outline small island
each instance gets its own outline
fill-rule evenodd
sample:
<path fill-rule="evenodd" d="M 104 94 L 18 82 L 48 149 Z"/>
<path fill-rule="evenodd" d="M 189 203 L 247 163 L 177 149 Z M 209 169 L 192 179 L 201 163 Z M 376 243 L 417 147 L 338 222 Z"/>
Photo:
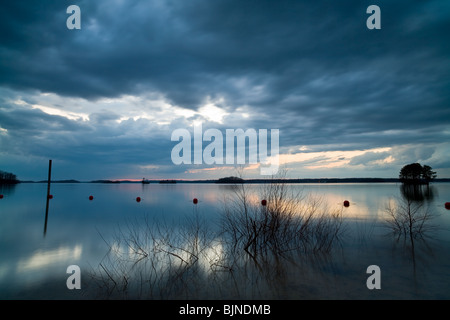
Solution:
<path fill-rule="evenodd" d="M 91 183 L 96 183 L 111 184 L 120 183 L 120 181 L 114 180 L 93 180 L 95 181 L 91 181 Z"/>
<path fill-rule="evenodd" d="M 162 184 L 174 184 L 178 182 L 175 180 L 160 180 L 159 183 Z"/>
<path fill-rule="evenodd" d="M 16 184 L 20 182 L 19 181 L 16 176 L 15 174 L 3 171 L 0 170 L 0 185 L 4 184 L 8 184 L 8 185 L 12 184 Z"/>
<path fill-rule="evenodd" d="M 218 179 L 216 182 L 217 183 L 226 183 L 237 184 L 241 184 L 245 182 L 245 180 L 241 178 L 233 176 L 229 176 L 231 177 L 226 177 Z"/>
<path fill-rule="evenodd" d="M 423 165 L 423 166 L 419 163 L 412 163 L 404 166 L 401 170 L 399 174 L 399 180 L 405 185 L 429 185 L 430 182 L 436 179 L 437 176 L 436 172 L 432 171 L 431 167 L 427 165 Z"/>

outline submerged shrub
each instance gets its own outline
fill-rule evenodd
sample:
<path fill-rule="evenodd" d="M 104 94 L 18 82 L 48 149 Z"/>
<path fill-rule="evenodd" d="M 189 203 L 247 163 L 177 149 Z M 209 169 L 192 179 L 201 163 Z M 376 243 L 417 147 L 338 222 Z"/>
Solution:
<path fill-rule="evenodd" d="M 323 201 L 319 197 L 305 196 L 300 193 L 294 193 L 293 189 L 283 183 L 272 183 L 264 186 L 259 197 L 249 191 L 245 184 L 236 187 L 234 197 L 225 201 L 222 223 L 225 238 L 233 248 L 240 248 L 253 256 L 260 252 L 268 250 L 277 254 L 293 250 L 312 251 L 329 251 L 335 241 L 337 241 L 342 230 L 342 214 L 341 210 L 330 212 L 322 205 Z M 265 200 L 264 205 L 259 204 L 261 198 Z"/>
<path fill-rule="evenodd" d="M 395 235 L 407 237 L 412 239 L 423 235 L 427 232 L 436 228 L 431 221 L 434 217 L 428 207 L 425 207 L 423 202 L 415 201 L 409 198 L 402 198 L 394 205 L 391 200 L 384 212 L 387 214 L 386 225 Z"/>

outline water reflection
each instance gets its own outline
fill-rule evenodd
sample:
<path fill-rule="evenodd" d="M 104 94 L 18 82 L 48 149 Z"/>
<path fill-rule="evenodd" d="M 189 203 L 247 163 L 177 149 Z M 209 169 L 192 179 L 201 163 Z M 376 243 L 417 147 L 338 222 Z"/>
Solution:
<path fill-rule="evenodd" d="M 221 227 L 218 233 L 212 230 L 207 219 L 196 210 L 179 224 L 167 224 L 152 220 L 146 215 L 144 221 L 132 220 L 123 226 L 108 244 L 108 253 L 97 269 L 92 271 L 93 284 L 98 285 L 98 292 L 104 294 L 103 298 L 192 299 L 211 297 L 218 288 L 223 289 L 232 298 L 253 298 L 257 297 L 274 298 L 289 291 L 289 280 L 295 274 L 296 278 L 300 269 L 312 267 L 307 261 L 312 257 L 316 263 L 319 255 L 331 254 L 333 246 L 338 244 L 342 221 L 340 211 L 333 215 L 327 211 L 321 212 L 321 199 L 290 198 L 283 186 L 272 190 L 267 194 L 268 206 L 261 207 L 253 190 L 248 192 L 244 189 L 237 193 L 237 197 L 224 213 Z"/>
<path fill-rule="evenodd" d="M 436 190 L 435 190 L 434 186 L 427 185 L 407 184 L 402 184 L 400 187 L 401 193 L 403 197 L 409 200 L 420 202 L 427 201 L 432 201 L 434 198 Z"/>
<path fill-rule="evenodd" d="M 211 238 L 205 229 L 174 228 L 165 229 L 160 225 L 156 226 L 141 222 L 119 232 L 113 243 L 110 243 L 108 253 L 97 268 L 91 271 L 90 291 L 96 294 L 95 298 L 108 299 L 208 299 L 220 297 L 222 299 L 238 299 L 317 298 L 327 294 L 327 287 L 339 288 L 335 278 L 338 262 L 333 256 L 335 251 L 308 253 L 295 251 L 282 253 L 266 250 L 253 257 L 242 251 L 237 252 L 229 243 L 217 238 Z M 338 293 L 331 293 L 337 297 Z"/>
<path fill-rule="evenodd" d="M 43 234 L 45 238 L 47 231 L 48 216 L 49 206 L 49 202 L 47 199 L 47 203 L 45 213 L 44 229 Z"/>
<path fill-rule="evenodd" d="M 12 196 L 15 191 L 16 187 L 16 184 L 0 184 L 0 194 L 2 194 L 6 196 Z"/>
<path fill-rule="evenodd" d="M 19 261 L 17 265 L 17 272 L 28 272 L 28 271 L 46 268 L 60 262 L 71 261 L 77 260 L 81 257 L 82 253 L 82 245 L 76 245 L 73 247 L 67 247 L 63 246 L 56 249 L 46 250 L 38 250 L 28 258 Z"/>
<path fill-rule="evenodd" d="M 330 252 L 275 251 L 262 247 L 250 256 L 240 246 L 238 251 L 233 251 L 233 245 L 223 239 L 220 226 L 222 208 L 224 198 L 235 194 L 236 186 L 209 184 L 142 185 L 138 184 L 54 184 L 51 189 L 56 198 L 50 201 L 48 214 L 44 223 L 46 184 L 23 183 L 11 188 L 0 203 L 0 215 L 3 219 L 0 225 L 0 298 L 22 297 L 25 291 L 30 299 L 47 296 L 51 299 L 63 297 L 74 299 L 73 293 L 65 287 L 65 268 L 72 263 L 79 264 L 83 273 L 83 298 L 217 299 L 369 299 L 448 298 L 449 232 L 441 230 L 449 227 L 450 217 L 441 204 L 450 198 L 450 184 L 434 183 L 428 195 L 426 186 L 422 186 L 423 202 L 416 201 L 402 193 L 399 184 L 324 184 L 291 186 L 296 190 L 303 190 L 308 195 L 323 195 L 323 207 L 342 209 L 347 234 Z M 422 205 L 421 211 L 429 207 L 433 214 L 441 214 L 436 222 L 441 227 L 436 235 L 435 229 L 427 229 L 422 236 L 386 235 L 380 226 L 386 217 L 383 210 L 389 198 L 394 209 L 410 198 L 412 205 Z M 378 264 L 382 271 L 382 289 L 376 292 L 366 289 L 367 265 Z M 263 186 L 248 185 L 247 201 L 260 207 Z M 136 218 L 138 227 L 146 229 L 147 225 L 139 219 L 143 216 L 149 216 L 148 226 L 153 232 L 127 232 L 125 222 Z M 201 228 L 191 227 L 182 218 L 196 214 L 207 221 Z M 350 200 L 350 207 L 342 208 L 343 199 Z M 47 237 L 42 237 L 42 227 L 46 228 L 49 222 Z M 192 205 L 192 197 L 200 199 L 198 205 Z M 139 204 L 135 200 L 137 195 L 144 199 Z M 61 284 L 63 288 L 58 292 L 53 288 Z M 114 235 L 114 227 L 122 229 Z M 92 193 L 94 201 L 87 199 Z M 94 267 L 96 272 L 88 273 Z"/>
<path fill-rule="evenodd" d="M 393 239 L 395 240 L 393 250 L 394 255 L 403 257 L 411 267 L 412 278 L 416 289 L 420 282 L 419 277 L 425 276 L 429 271 L 430 263 L 435 256 L 436 245 L 439 243 L 435 239 L 436 232 L 439 230 L 436 220 L 438 214 L 435 212 L 434 207 L 429 205 L 433 200 L 436 194 L 434 187 L 426 185 L 408 185 L 404 184 L 400 186 L 401 196 L 397 201 L 391 201 L 386 210 L 387 215 L 386 224 L 389 230 L 392 231 Z"/>
<path fill-rule="evenodd" d="M 402 260 L 409 268 L 405 268 L 400 271 L 406 276 L 409 274 L 415 289 L 415 294 L 420 295 L 421 286 L 426 286 L 427 282 L 426 279 L 432 274 L 435 263 L 439 257 L 439 253 L 442 249 L 438 241 L 432 237 L 425 236 L 421 236 L 408 238 L 397 238 L 392 247 L 392 254 Z"/>
<path fill-rule="evenodd" d="M 43 234 L 45 238 L 47 231 L 48 216 L 49 212 L 50 200 L 52 197 L 49 193 L 50 187 L 48 187 L 48 189 L 46 197 L 46 205 L 45 214 L 44 229 Z"/>

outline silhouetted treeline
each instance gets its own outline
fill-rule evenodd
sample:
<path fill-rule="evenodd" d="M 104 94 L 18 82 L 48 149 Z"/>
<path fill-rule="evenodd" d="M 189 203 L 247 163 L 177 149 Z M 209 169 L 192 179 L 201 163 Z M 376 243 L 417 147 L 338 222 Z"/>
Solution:
<path fill-rule="evenodd" d="M 287 178 L 285 179 L 244 179 L 235 183 L 397 183 L 402 181 L 396 178 L 307 178 L 291 179 Z M 450 182 L 450 178 L 442 178 L 440 179 L 434 179 L 433 182 Z M 220 179 L 213 182 L 222 182 Z M 228 182 L 232 182 L 229 179 Z M 197 182 L 195 181 L 189 181 L 192 182 Z M 212 182 L 210 181 L 204 181 L 207 182 Z M 202 180 L 198 182 L 203 182 Z"/>
<path fill-rule="evenodd" d="M 424 184 L 428 185 L 430 181 L 436 180 L 437 174 L 434 170 L 433 172 L 431 167 L 427 165 L 423 165 L 423 166 L 419 163 L 412 163 L 404 166 L 401 170 L 399 174 L 399 178 L 402 183 L 407 184 L 412 184 L 417 185 Z"/>
<path fill-rule="evenodd" d="M 399 179 L 393 178 L 301 178 L 297 179 L 245 179 L 243 183 L 373 183 L 394 182 L 399 182 Z"/>
<path fill-rule="evenodd" d="M 70 180 L 51 180 L 51 183 L 80 183 L 80 181 L 72 179 L 68 179 Z M 38 183 L 48 183 L 48 180 L 40 180 L 42 181 L 38 181 Z"/>
<path fill-rule="evenodd" d="M 16 175 L 12 173 L 6 172 L 0 170 L 0 184 L 15 184 L 19 182 L 17 179 Z"/>
<path fill-rule="evenodd" d="M 95 181 L 91 181 L 91 183 L 120 183 L 120 181 L 112 180 L 93 180 Z"/>
<path fill-rule="evenodd" d="M 395 178 L 306 178 L 292 179 L 288 178 L 280 179 L 270 179 L 272 178 L 264 179 L 231 179 L 227 178 L 200 180 L 152 180 L 151 183 L 156 183 L 163 181 L 162 183 L 202 183 L 206 184 L 211 183 L 219 183 L 240 184 L 245 183 L 249 184 L 278 183 L 397 183 L 402 182 L 401 179 Z M 129 180 L 96 180 L 83 182 L 76 180 L 52 180 L 51 183 L 93 183 L 116 184 L 121 183 L 125 184 L 130 183 L 142 183 L 141 181 Z M 437 178 L 432 180 L 435 182 L 450 182 L 450 178 Z M 46 179 L 41 181 L 16 181 L 22 183 L 48 183 Z"/>
<path fill-rule="evenodd" d="M 221 178 L 216 181 L 216 183 L 244 183 L 244 179 L 237 177 L 231 176 L 229 177 Z"/>

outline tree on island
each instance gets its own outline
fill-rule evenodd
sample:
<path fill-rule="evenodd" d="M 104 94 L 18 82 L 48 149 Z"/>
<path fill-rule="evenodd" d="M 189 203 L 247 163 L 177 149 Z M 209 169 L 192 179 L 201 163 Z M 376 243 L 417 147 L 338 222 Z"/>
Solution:
<path fill-rule="evenodd" d="M 400 181 L 405 184 L 429 184 L 429 182 L 435 179 L 437 175 L 436 172 L 432 171 L 431 167 L 427 165 L 422 166 L 421 164 L 417 163 L 412 163 L 404 166 L 401 170 L 399 176 Z"/>
<path fill-rule="evenodd" d="M 244 183 L 244 179 L 240 178 L 241 177 L 229 176 L 231 177 L 226 177 L 218 179 L 216 182 L 217 183 Z"/>
<path fill-rule="evenodd" d="M 16 175 L 11 173 L 2 171 L 0 169 L 0 184 L 15 184 L 19 182 L 17 179 Z"/>

